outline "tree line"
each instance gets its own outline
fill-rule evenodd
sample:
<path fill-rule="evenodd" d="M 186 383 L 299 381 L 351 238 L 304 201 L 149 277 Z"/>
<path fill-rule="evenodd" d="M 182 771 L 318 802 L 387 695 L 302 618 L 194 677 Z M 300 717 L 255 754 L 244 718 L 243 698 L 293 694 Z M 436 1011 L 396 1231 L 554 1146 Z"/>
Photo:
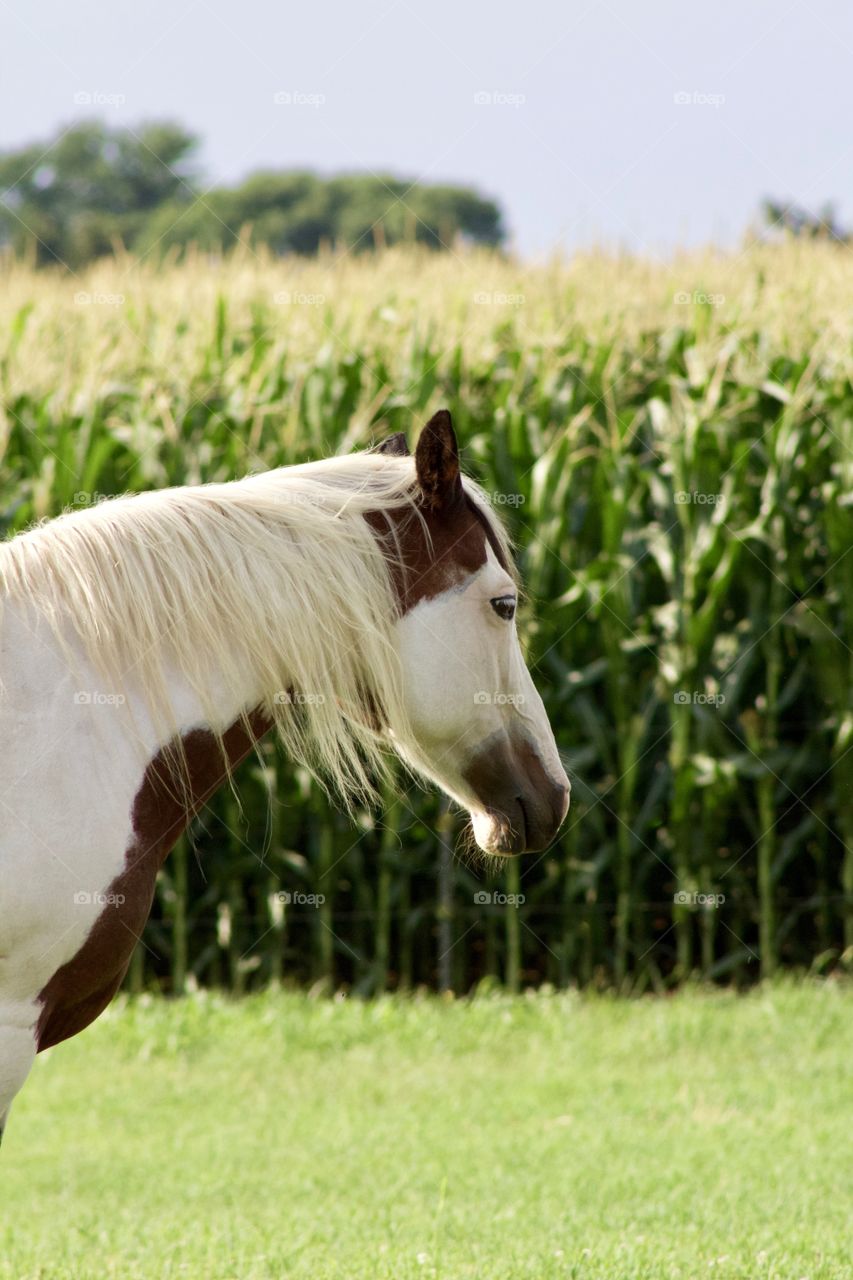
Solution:
<path fill-rule="evenodd" d="M 52 139 L 0 154 L 0 246 L 40 264 L 59 263 L 74 269 L 121 248 L 141 256 L 185 250 L 190 244 L 212 253 L 242 244 L 268 246 L 275 254 L 316 254 L 324 244 L 360 251 L 402 241 L 423 243 L 435 249 L 447 248 L 460 239 L 493 247 L 502 244 L 505 235 L 500 207 L 495 201 L 465 186 L 406 181 L 393 175 L 353 174 L 323 177 L 309 171 L 259 170 L 234 186 L 205 186 L 197 159 L 199 139 L 177 123 L 152 122 L 133 129 L 89 121 L 58 132 Z"/>

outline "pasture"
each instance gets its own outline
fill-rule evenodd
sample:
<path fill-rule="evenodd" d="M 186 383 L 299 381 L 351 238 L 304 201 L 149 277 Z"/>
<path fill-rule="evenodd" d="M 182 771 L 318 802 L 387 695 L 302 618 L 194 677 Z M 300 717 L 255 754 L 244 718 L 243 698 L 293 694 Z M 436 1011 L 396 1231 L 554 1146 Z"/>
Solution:
<path fill-rule="evenodd" d="M 564 1277 L 594 1280 L 845 1280 L 850 1274 L 852 1150 L 847 1136 L 853 1047 L 853 994 L 846 985 L 785 982 L 739 997 L 692 988 L 664 1001 L 543 992 L 515 998 L 486 992 L 467 1002 L 437 998 L 317 1001 L 296 993 L 264 993 L 236 1002 L 205 994 L 170 1003 L 147 998 L 120 1002 L 82 1035 L 42 1055 L 15 1108 L 0 1162 L 0 1276 L 13 1280 L 302 1278 L 552 1280 Z"/>

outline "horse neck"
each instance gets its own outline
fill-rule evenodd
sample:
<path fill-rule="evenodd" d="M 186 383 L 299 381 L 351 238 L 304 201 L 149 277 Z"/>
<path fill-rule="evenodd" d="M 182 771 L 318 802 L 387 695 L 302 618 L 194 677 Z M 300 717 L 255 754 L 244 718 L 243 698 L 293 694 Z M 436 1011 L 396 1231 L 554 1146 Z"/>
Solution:
<path fill-rule="evenodd" d="M 112 675 L 99 668 L 97 659 L 85 654 L 69 622 L 59 639 L 48 633 L 48 626 L 28 609 L 15 606 L 5 612 L 4 627 L 10 653 L 22 656 L 24 684 L 33 683 L 32 655 L 37 653 L 42 688 L 57 690 L 58 708 L 73 733 L 75 719 L 81 725 L 86 719 L 108 753 L 111 740 L 119 757 L 125 760 L 137 759 L 141 771 L 157 758 L 169 755 L 180 742 L 208 743 L 235 763 L 251 748 L 252 736 L 242 741 L 249 724 L 254 722 L 255 738 L 263 731 L 264 720 L 257 711 L 263 697 L 247 672 L 244 687 L 235 689 L 221 677 L 212 658 L 206 665 L 201 654 L 201 668 L 207 695 L 204 699 L 167 651 L 164 656 L 163 672 L 168 708 L 155 709 L 138 668 L 122 663 Z M 12 688 L 21 687 L 21 681 L 4 673 Z"/>

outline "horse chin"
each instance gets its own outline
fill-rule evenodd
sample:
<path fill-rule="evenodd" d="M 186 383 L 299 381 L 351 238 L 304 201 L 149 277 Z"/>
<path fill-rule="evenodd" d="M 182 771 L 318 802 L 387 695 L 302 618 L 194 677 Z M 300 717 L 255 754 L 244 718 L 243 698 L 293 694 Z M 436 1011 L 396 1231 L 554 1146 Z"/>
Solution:
<path fill-rule="evenodd" d="M 526 850 L 526 822 L 523 806 L 517 801 L 513 807 L 519 811 L 511 815 L 493 808 L 471 812 L 471 820 L 474 837 L 479 848 L 483 853 L 500 859 L 518 855 Z"/>

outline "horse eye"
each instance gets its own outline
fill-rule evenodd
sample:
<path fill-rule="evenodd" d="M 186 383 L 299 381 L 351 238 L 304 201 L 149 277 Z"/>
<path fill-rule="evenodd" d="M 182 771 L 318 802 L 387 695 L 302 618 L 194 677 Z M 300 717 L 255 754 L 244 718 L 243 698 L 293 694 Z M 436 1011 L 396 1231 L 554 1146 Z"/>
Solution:
<path fill-rule="evenodd" d="M 495 612 L 504 620 L 512 620 L 515 614 L 516 606 L 516 601 L 514 597 L 510 596 L 504 596 L 491 599 L 490 603 Z"/>

